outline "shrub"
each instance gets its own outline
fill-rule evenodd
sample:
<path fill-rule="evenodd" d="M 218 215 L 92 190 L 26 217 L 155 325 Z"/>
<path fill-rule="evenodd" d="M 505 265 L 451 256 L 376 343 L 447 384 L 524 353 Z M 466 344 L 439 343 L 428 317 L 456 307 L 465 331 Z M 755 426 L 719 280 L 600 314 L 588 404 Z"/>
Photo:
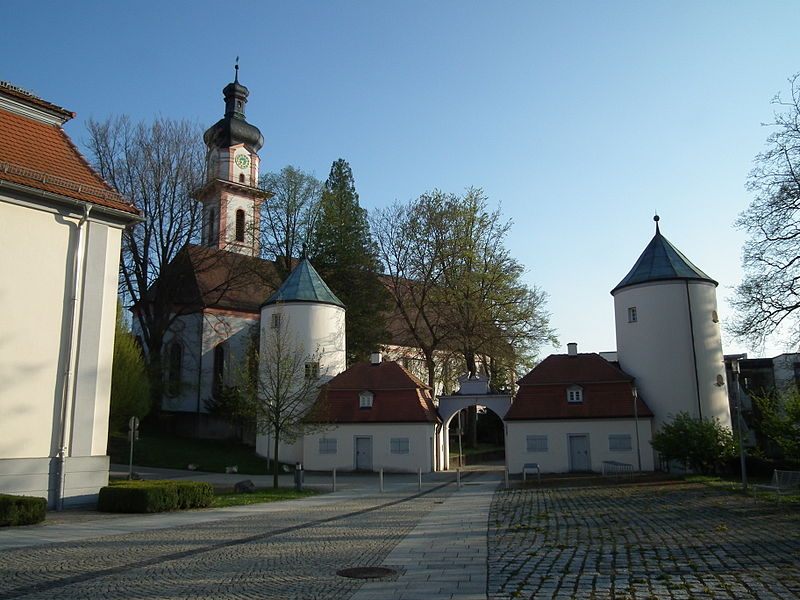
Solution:
<path fill-rule="evenodd" d="M 150 513 L 191 508 L 200 508 L 209 506 L 213 499 L 213 489 L 211 484 L 203 482 L 173 481 L 123 481 L 101 488 L 98 499 L 98 510 L 108 512 Z"/>
<path fill-rule="evenodd" d="M 46 515 L 46 499 L 40 497 L 20 496 L 0 494 L 0 526 L 28 525 L 40 522 L 44 520 Z"/>
<path fill-rule="evenodd" d="M 725 427 L 715 418 L 710 419 L 694 418 L 684 411 L 673 417 L 673 422 L 663 425 L 661 429 L 653 435 L 651 446 L 667 461 L 677 461 L 689 469 L 703 474 L 714 472 L 736 455 L 737 446 L 730 428 Z"/>

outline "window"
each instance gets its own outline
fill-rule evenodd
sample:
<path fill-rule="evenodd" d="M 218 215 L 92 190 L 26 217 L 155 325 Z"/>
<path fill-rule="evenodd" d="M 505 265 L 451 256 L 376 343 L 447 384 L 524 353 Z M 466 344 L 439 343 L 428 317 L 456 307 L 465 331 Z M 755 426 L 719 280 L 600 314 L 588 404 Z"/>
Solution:
<path fill-rule="evenodd" d="M 281 325 L 281 314 L 279 313 L 273 313 L 271 317 L 271 328 L 274 329 L 280 329 Z"/>
<path fill-rule="evenodd" d="M 318 450 L 319 454 L 337 454 L 337 438 L 327 438 L 323 437 L 319 439 L 319 445 Z"/>
<path fill-rule="evenodd" d="M 583 402 L 583 390 L 581 386 L 573 385 L 567 388 L 567 398 L 569 403 L 575 404 Z"/>
<path fill-rule="evenodd" d="M 167 393 L 171 396 L 177 396 L 180 391 L 182 360 L 182 347 L 179 342 L 174 342 L 169 349 L 168 376 L 167 387 Z"/>
<path fill-rule="evenodd" d="M 719 322 L 718 314 L 716 310 L 715 310 L 711 312 L 712 316 L 712 322 L 717 323 Z"/>
<path fill-rule="evenodd" d="M 635 307 L 630 307 L 627 309 L 628 315 L 628 322 L 631 323 L 637 322 L 638 318 L 637 312 L 637 308 Z"/>
<path fill-rule="evenodd" d="M 210 247 L 214 245 L 214 237 L 215 213 L 215 209 L 210 209 L 207 214 L 207 243 Z"/>
<path fill-rule="evenodd" d="M 305 364 L 305 379 L 309 380 L 319 379 L 319 362 L 309 362 Z"/>
<path fill-rule="evenodd" d="M 631 435 L 629 434 L 611 434 L 609 437 L 609 451 L 628 451 L 632 450 Z"/>
<path fill-rule="evenodd" d="M 410 449 L 409 440 L 408 438 L 390 438 L 390 454 L 409 454 Z"/>
<path fill-rule="evenodd" d="M 363 391 L 359 393 L 359 407 L 362 409 L 368 409 L 372 408 L 373 404 L 373 393 L 369 391 Z"/>
<path fill-rule="evenodd" d="M 245 175 L 242 173 L 240 173 L 239 176 L 239 182 L 241 183 L 245 183 Z"/>
<path fill-rule="evenodd" d="M 224 381 L 225 360 L 226 356 L 225 346 L 221 343 L 215 347 L 213 358 L 212 383 L 212 395 L 214 398 L 218 398 L 223 389 Z"/>
<path fill-rule="evenodd" d="M 546 435 L 526 435 L 526 449 L 528 453 L 541 452 L 548 452 L 548 439 Z"/>
<path fill-rule="evenodd" d="M 235 217 L 235 240 L 238 242 L 245 242 L 245 212 L 241 209 L 237 209 Z"/>

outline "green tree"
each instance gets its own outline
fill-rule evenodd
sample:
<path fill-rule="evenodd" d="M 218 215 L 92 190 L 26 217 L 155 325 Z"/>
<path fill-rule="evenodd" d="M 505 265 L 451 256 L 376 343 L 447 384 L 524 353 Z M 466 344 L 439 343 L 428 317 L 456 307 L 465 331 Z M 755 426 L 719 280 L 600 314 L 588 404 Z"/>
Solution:
<path fill-rule="evenodd" d="M 128 421 L 133 415 L 141 419 L 148 414 L 151 405 L 150 400 L 149 380 L 139 344 L 134 336 L 128 329 L 124 321 L 122 307 L 118 306 L 113 355 L 113 361 L 111 387 L 109 433 L 116 434 L 126 431 Z"/>
<path fill-rule="evenodd" d="M 268 173 L 262 177 L 260 185 L 274 195 L 263 203 L 262 249 L 266 257 L 274 261 L 281 281 L 289 275 L 293 267 L 292 258 L 300 256 L 303 246 L 308 243 L 316 221 L 322 184 L 313 176 L 290 165 L 275 173 Z"/>
<path fill-rule="evenodd" d="M 748 237 L 743 250 L 744 279 L 737 287 L 732 304 L 737 310 L 736 319 L 728 326 L 733 334 L 759 347 L 767 337 L 788 333 L 791 342 L 800 342 L 800 288 L 796 285 L 800 277 L 800 72 L 789 79 L 790 89 L 789 99 L 778 95 L 772 100 L 776 108 L 773 122 L 769 124 L 774 130 L 767 139 L 767 148 L 755 157 L 755 166 L 748 177 L 747 188 L 754 196 L 748 208 L 739 216 L 736 225 L 747 233 Z"/>
<path fill-rule="evenodd" d="M 760 432 L 777 445 L 787 459 L 800 461 L 800 392 L 795 388 L 781 393 L 765 394 L 754 397 L 759 416 L 759 426 Z"/>
<path fill-rule="evenodd" d="M 310 240 L 309 257 L 317 270 L 332 290 L 342 301 L 347 309 L 346 318 L 347 358 L 349 364 L 359 360 L 366 360 L 386 336 L 382 315 L 389 307 L 389 297 L 379 275 L 381 268 L 377 248 L 370 234 L 366 210 L 360 206 L 350 166 L 344 159 L 338 159 L 332 165 L 329 176 L 323 187 L 317 223 Z"/>
<path fill-rule="evenodd" d="M 717 418 L 707 419 L 695 418 L 684 412 L 680 412 L 674 417 L 672 422 L 663 425 L 652 437 L 651 444 L 664 461 L 675 461 L 682 464 L 685 468 L 701 473 L 715 472 L 728 461 L 736 456 L 737 446 L 731 429 L 722 425 Z"/>

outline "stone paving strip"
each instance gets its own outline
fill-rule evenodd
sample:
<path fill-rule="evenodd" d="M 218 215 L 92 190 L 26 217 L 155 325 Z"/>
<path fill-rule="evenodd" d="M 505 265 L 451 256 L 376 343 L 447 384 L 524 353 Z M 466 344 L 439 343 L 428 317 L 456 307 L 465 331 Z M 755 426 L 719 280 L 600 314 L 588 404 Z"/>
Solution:
<path fill-rule="evenodd" d="M 800 511 L 799 507 L 760 502 L 729 491 L 681 482 L 646 486 L 629 486 L 513 489 L 496 493 L 489 516 L 488 597 L 495 600 L 508 600 L 516 598 L 602 600 L 783 599 L 800 597 Z"/>
<path fill-rule="evenodd" d="M 401 492 L 359 495 L 337 503 L 304 504 L 309 510 L 251 513 L 239 517 L 66 542 L 0 550 L 0 599 L 122 599 L 204 598 L 225 599 L 261 598 L 302 599 L 347 599 L 364 582 L 335 575 L 338 570 L 349 567 L 377 565 L 423 517 L 455 491 L 455 485 L 449 484 L 411 495 Z"/>

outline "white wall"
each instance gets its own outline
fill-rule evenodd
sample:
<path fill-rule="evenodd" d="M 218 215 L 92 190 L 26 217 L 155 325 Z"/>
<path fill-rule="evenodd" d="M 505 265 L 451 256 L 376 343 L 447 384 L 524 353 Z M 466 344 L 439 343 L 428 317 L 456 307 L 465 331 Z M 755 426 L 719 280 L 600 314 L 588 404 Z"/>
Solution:
<path fill-rule="evenodd" d="M 670 417 L 682 411 L 696 417 L 717 417 L 723 425 L 730 426 L 731 422 L 726 385 L 717 385 L 717 376 L 725 377 L 719 322 L 714 322 L 713 317 L 717 310 L 715 285 L 707 282 L 693 281 L 687 286 L 684 280 L 646 283 L 622 289 L 615 294 L 614 300 L 618 358 L 623 371 L 635 377 L 640 394 L 655 415 L 655 427 L 670 421 Z M 629 307 L 636 307 L 637 322 L 628 322 Z M 700 402 L 698 406 L 698 385 Z"/>
<path fill-rule="evenodd" d="M 68 333 L 72 322 L 72 296 L 75 250 L 77 246 L 79 214 L 27 201 L 25 197 L 0 197 L 0 311 L 6 316 L 0 348 L 0 491 L 43 496 L 54 505 L 62 430 L 62 410 L 66 383 L 65 372 L 70 352 Z M 73 407 L 68 419 L 64 493 L 66 505 L 91 503 L 108 479 L 108 459 L 106 454 L 111 368 L 117 295 L 117 276 L 121 234 L 121 226 L 93 215 L 85 226 L 86 255 L 75 339 L 76 355 L 72 368 L 74 386 Z"/>
<path fill-rule="evenodd" d="M 372 462 L 374 472 L 382 468 L 386 471 L 403 472 L 416 472 L 420 467 L 424 473 L 432 471 L 434 457 L 435 425 L 431 423 L 405 424 L 394 423 L 372 423 L 368 424 L 344 424 L 333 426 L 328 430 L 306 435 L 303 442 L 304 467 L 309 470 L 331 470 L 335 468 L 341 471 L 354 470 L 356 465 L 355 450 L 355 436 L 368 436 L 372 438 Z M 391 450 L 391 438 L 407 438 L 409 442 L 409 454 L 393 454 Z M 320 438 L 336 439 L 336 454 L 321 454 L 319 450 Z"/>
<path fill-rule="evenodd" d="M 506 462 L 510 473 L 519 474 L 526 463 L 539 463 L 542 473 L 561 473 L 570 472 L 569 435 L 589 434 L 591 471 L 602 472 L 602 461 L 616 461 L 633 465 L 635 470 L 638 466 L 635 421 L 631 419 L 613 420 L 526 421 L 511 421 L 506 423 Z M 652 432 L 650 419 L 639 419 L 639 444 L 643 471 L 652 471 L 654 467 L 653 452 L 650 443 Z M 609 438 L 610 434 L 629 434 L 631 438 L 631 451 L 609 451 Z M 547 436 L 548 448 L 546 452 L 527 452 L 527 435 L 538 435 Z"/>

